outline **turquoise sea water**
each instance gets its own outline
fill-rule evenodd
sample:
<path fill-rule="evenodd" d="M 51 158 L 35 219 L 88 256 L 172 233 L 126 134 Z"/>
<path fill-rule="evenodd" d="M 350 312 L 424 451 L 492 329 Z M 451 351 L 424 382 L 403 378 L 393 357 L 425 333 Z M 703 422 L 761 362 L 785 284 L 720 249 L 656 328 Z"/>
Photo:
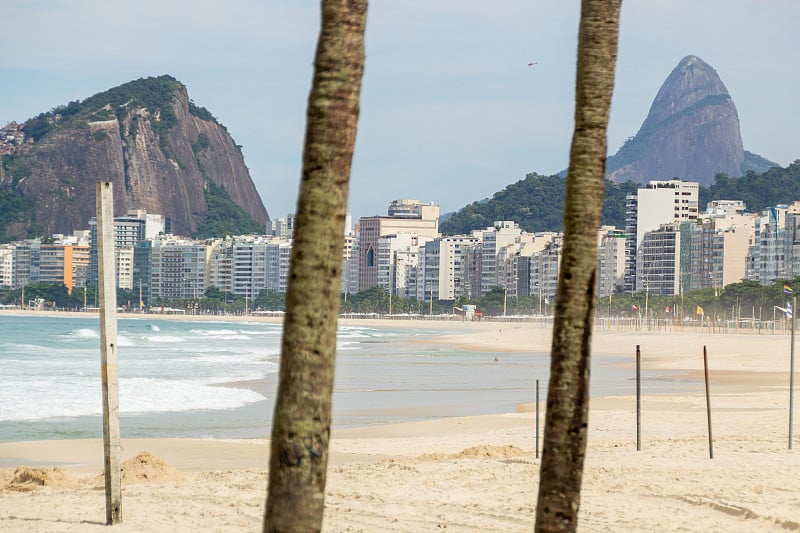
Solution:
<path fill-rule="evenodd" d="M 118 322 L 120 414 L 122 437 L 149 437 L 247 438 L 267 436 L 270 428 L 278 373 L 281 325 L 242 321 L 204 322 L 121 318 Z M 535 380 L 540 380 L 540 398 L 544 401 L 549 368 L 549 354 L 468 352 L 426 341 L 434 334 L 422 325 L 419 329 L 339 327 L 337 361 L 333 406 L 335 427 L 401 422 L 429 418 L 509 412 L 518 404 L 535 400 Z M 99 320 L 96 315 L 88 318 L 0 315 L 0 441 L 101 437 L 102 433 Z M 592 395 L 634 394 L 630 371 L 618 368 L 616 359 L 594 358 Z M 653 387 L 675 387 L 668 380 L 661 386 L 656 378 Z"/>

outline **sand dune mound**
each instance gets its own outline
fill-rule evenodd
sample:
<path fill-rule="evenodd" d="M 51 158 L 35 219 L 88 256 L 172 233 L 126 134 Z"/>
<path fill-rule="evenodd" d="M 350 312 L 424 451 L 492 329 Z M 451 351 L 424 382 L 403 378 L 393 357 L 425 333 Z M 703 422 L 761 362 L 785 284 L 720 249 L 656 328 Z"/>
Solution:
<path fill-rule="evenodd" d="M 184 475 L 178 470 L 168 464 L 160 458 L 145 451 L 143 451 L 134 457 L 124 462 L 121 467 L 121 474 L 123 483 L 143 483 L 157 481 L 167 481 L 180 480 L 184 479 Z"/>
<path fill-rule="evenodd" d="M 0 491 L 14 491 L 23 492 L 32 491 L 42 487 L 64 488 L 76 486 L 77 480 L 70 472 L 58 467 L 47 468 L 35 467 L 18 467 L 9 474 L 0 475 Z"/>
<path fill-rule="evenodd" d="M 529 454 L 524 450 L 512 445 L 499 446 L 487 445 L 481 445 L 473 447 L 467 448 L 454 455 L 454 458 L 469 458 L 502 459 L 516 458 Z"/>
<path fill-rule="evenodd" d="M 517 458 L 529 455 L 529 452 L 512 445 L 497 446 L 493 445 L 481 445 L 463 449 L 462 451 L 452 454 L 435 453 L 429 454 L 424 454 L 418 457 L 418 460 L 425 461 L 436 461 L 456 459 L 508 459 Z"/>

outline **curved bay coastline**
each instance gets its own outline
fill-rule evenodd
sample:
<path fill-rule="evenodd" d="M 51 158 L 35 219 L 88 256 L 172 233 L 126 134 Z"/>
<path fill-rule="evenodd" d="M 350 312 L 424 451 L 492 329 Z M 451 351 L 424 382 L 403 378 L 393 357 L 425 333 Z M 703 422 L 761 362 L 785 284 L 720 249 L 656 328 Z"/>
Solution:
<path fill-rule="evenodd" d="M 796 492 L 800 457 L 787 447 L 790 336 L 671 331 L 594 331 L 593 360 L 607 357 L 610 364 L 633 376 L 635 346 L 641 346 L 643 373 L 650 371 L 681 385 L 652 393 L 653 381 L 642 384 L 642 451 L 637 451 L 634 393 L 595 395 L 602 379 L 593 367 L 589 436 L 579 526 L 587 531 L 661 530 L 667 522 L 672 530 L 688 531 L 800 530 Z M 533 405 L 527 403 L 514 412 L 333 429 L 324 531 L 432 531 L 443 526 L 460 531 L 531 531 L 538 480 Z M 124 461 L 145 449 L 181 470 L 187 479 L 125 487 L 123 531 L 160 531 L 168 521 L 176 528 L 201 527 L 220 530 L 258 530 L 262 520 L 268 452 L 267 439 L 122 439 Z M 24 492 L 3 491 L 3 481 L 11 479 L 10 469 L 0 470 L 0 507 L 5 509 L 0 531 L 33 531 L 56 528 L 63 531 L 103 531 L 103 491 L 81 484 Z M 516 322 L 359 321 L 340 319 L 340 326 L 426 329 L 432 335 L 409 341 L 470 351 L 485 361 L 493 353 L 503 362 L 523 353 L 549 354 L 550 328 Z M 102 442 L 98 439 L 0 443 L 0 461 L 7 465 L 60 465 L 79 476 L 93 476 L 102 471 Z M 714 458 L 710 459 L 703 367 L 703 346 L 708 350 Z M 230 321 L 230 317 L 175 317 L 179 320 Z M 280 323 L 280 319 L 247 317 L 247 320 Z"/>
<path fill-rule="evenodd" d="M 336 381 L 334 389 L 333 429 L 379 425 L 457 416 L 496 414 L 533 409 L 536 381 L 542 399 L 546 396 L 549 367 L 550 327 L 529 322 L 434 320 L 339 319 Z M 282 319 L 256 316 L 196 316 L 119 313 L 118 319 L 123 437 L 260 438 L 268 433 L 276 393 Z M 26 370 L 15 373 L 17 366 L 7 367 L 6 378 L 15 387 L 0 395 L 0 416 L 0 441 L 99 437 L 99 405 L 86 390 L 96 387 L 99 332 L 98 314 L 28 312 L 0 315 L 0 326 L 8 335 L 1 342 L 0 364 L 27 364 Z M 617 396 L 635 392 L 630 357 L 621 356 L 616 346 L 607 353 L 594 355 L 592 396 Z M 695 379 L 681 372 L 647 369 L 643 370 L 644 393 L 676 392 L 696 386 Z M 226 394 L 217 387 L 242 390 Z M 41 338 L 31 338 L 34 330 Z"/>

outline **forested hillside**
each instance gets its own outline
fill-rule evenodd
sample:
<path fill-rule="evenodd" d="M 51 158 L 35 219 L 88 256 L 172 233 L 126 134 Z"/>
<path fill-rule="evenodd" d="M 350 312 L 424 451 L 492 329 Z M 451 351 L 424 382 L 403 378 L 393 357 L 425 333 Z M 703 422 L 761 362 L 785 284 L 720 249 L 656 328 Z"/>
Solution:
<path fill-rule="evenodd" d="M 458 211 L 440 225 L 440 231 L 446 235 L 467 234 L 471 231 L 492 226 L 495 221 L 512 220 L 527 232 L 542 231 L 561 231 L 563 227 L 563 206 L 565 190 L 565 179 L 556 175 L 546 176 L 531 173 L 521 180 L 494 194 L 492 198 L 470 204 Z M 704 211 L 708 201 L 721 199 L 730 200 L 744 200 L 749 212 L 758 212 L 770 206 L 788 204 L 800 199 L 800 159 L 786 168 L 774 167 L 760 174 L 751 171 L 739 178 L 732 178 L 722 174 L 717 176 L 714 184 L 710 188 L 700 187 L 699 210 Z M 620 183 L 607 181 L 603 206 L 602 224 L 615 226 L 621 229 L 625 228 L 625 196 L 635 192 L 640 185 L 631 181 Z"/>
<path fill-rule="evenodd" d="M 473 203 L 463 208 L 440 225 L 440 231 L 445 235 L 466 234 L 475 229 L 481 229 L 492 226 L 494 221 L 511 220 L 519 224 L 521 228 L 528 232 L 541 231 L 560 231 L 563 227 L 563 211 L 565 188 L 565 179 L 557 175 L 545 176 L 532 173 L 522 180 L 508 186 L 488 200 Z M 633 182 L 617 183 L 606 180 L 606 189 L 602 217 L 602 224 L 624 227 L 625 219 L 625 198 L 627 194 L 635 192 L 638 185 Z"/>
<path fill-rule="evenodd" d="M 768 207 L 780 204 L 788 204 L 800 199 L 800 159 L 785 168 L 773 167 L 760 174 L 751 171 L 739 178 L 732 178 L 722 174 L 717 176 L 713 185 L 708 188 L 700 188 L 700 206 L 702 210 L 710 200 L 743 200 L 749 212 L 758 212 Z"/>

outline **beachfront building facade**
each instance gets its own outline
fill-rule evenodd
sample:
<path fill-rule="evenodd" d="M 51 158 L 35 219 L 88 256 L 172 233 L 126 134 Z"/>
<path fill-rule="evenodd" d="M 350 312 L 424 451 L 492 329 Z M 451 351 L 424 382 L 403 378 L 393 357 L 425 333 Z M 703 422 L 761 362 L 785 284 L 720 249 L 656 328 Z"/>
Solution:
<path fill-rule="evenodd" d="M 430 240 L 420 247 L 424 254 L 421 264 L 422 270 L 419 277 L 422 281 L 418 295 L 419 300 L 454 300 L 467 295 L 470 289 L 471 264 L 469 259 L 470 251 L 480 245 L 479 239 L 476 235 L 462 236 L 451 236 Z"/>
<path fill-rule="evenodd" d="M 787 274 L 786 263 L 786 252 L 784 247 L 787 206 L 779 205 L 765 210 L 755 221 L 753 246 L 749 249 L 747 259 L 747 278 L 758 282 L 763 285 L 768 284 L 777 279 L 785 278 Z"/>
<path fill-rule="evenodd" d="M 202 242 L 168 236 L 163 236 L 151 240 L 150 255 L 150 272 L 148 300 L 151 304 L 157 303 L 159 299 L 175 299 L 196 300 L 203 297 L 206 285 L 207 246 Z"/>
<path fill-rule="evenodd" d="M 532 256 L 529 272 L 531 280 L 530 284 L 531 294 L 537 296 L 540 302 L 550 303 L 554 301 L 557 291 L 558 280 L 562 251 L 563 236 L 560 234 L 553 234 L 550 240 L 541 251 Z"/>
<path fill-rule="evenodd" d="M 662 224 L 658 229 L 647 232 L 643 235 L 638 248 L 636 273 L 637 277 L 636 286 L 645 292 L 668 296 L 680 293 L 680 280 L 681 234 L 678 223 Z"/>
<path fill-rule="evenodd" d="M 791 278 L 796 277 L 800 277 L 800 202 L 797 202 L 787 210 L 784 238 L 784 244 L 787 267 L 786 269 L 787 277 Z"/>
<path fill-rule="evenodd" d="M 495 221 L 493 226 L 478 232 L 481 243 L 480 278 L 480 296 L 486 295 L 493 287 L 499 287 L 516 292 L 517 269 L 515 262 L 520 253 L 527 245 L 534 246 L 535 235 L 522 231 L 518 224 L 512 221 Z M 533 255 L 535 248 L 528 248 L 526 255 Z"/>
<path fill-rule="evenodd" d="M 266 244 L 265 284 L 263 289 L 275 293 L 286 293 L 288 288 L 289 273 L 292 249 L 292 241 L 288 239 L 278 238 L 272 238 Z M 252 293 L 257 296 L 258 293 Z"/>
<path fill-rule="evenodd" d="M 39 282 L 55 284 L 62 284 L 66 286 L 70 295 L 74 288 L 85 286 L 86 276 L 89 259 L 89 245 L 54 243 L 41 244 L 39 254 Z"/>
<path fill-rule="evenodd" d="M 342 270 L 341 294 L 345 296 L 358 292 L 358 276 L 359 250 L 360 242 L 357 234 L 351 230 L 345 234 L 344 239 L 343 261 Z"/>
<path fill-rule="evenodd" d="M 0 289 L 13 289 L 14 271 L 14 246 L 9 244 L 0 244 Z"/>
<path fill-rule="evenodd" d="M 131 290 L 134 284 L 133 267 L 134 248 L 142 241 L 151 240 L 167 232 L 164 218 L 158 214 L 149 214 L 144 210 L 130 210 L 126 215 L 114 217 L 114 237 L 115 261 L 117 268 L 117 287 Z M 90 252 L 87 276 L 87 283 L 95 285 L 98 279 L 97 222 L 93 216 L 89 221 L 89 243 Z"/>
<path fill-rule="evenodd" d="M 416 281 L 417 277 L 412 271 L 418 268 L 420 261 L 420 253 L 434 238 L 405 233 L 395 235 L 389 235 L 382 237 L 378 240 L 377 253 L 377 286 L 393 295 L 401 295 L 414 294 L 409 286 L 409 280 Z M 416 290 L 416 282 L 413 289 Z"/>
<path fill-rule="evenodd" d="M 434 238 L 438 237 L 439 206 L 432 203 L 423 203 L 417 200 L 395 200 L 390 204 L 387 216 L 362 217 L 358 224 L 359 243 L 358 250 L 358 291 L 362 291 L 379 285 L 378 276 L 379 269 L 378 250 L 380 238 L 385 236 L 407 234 L 421 237 Z"/>
<path fill-rule="evenodd" d="M 746 273 L 747 279 L 753 280 L 765 285 L 781 279 L 786 279 L 800 275 L 800 221 L 800 201 L 790 205 L 778 205 L 764 210 L 755 220 L 753 242 L 747 254 Z"/>
<path fill-rule="evenodd" d="M 746 213 L 744 202 L 722 201 L 710 202 L 707 209 L 696 222 L 682 223 L 681 230 L 684 253 L 682 255 L 681 290 L 689 290 L 713 288 L 717 294 L 727 285 L 741 281 L 746 275 L 746 258 L 754 237 L 755 215 Z"/>
<path fill-rule="evenodd" d="M 596 294 L 598 298 L 604 298 L 623 288 L 624 282 L 627 234 L 613 226 L 603 226 L 598 233 L 598 252 L 597 275 Z"/>
<path fill-rule="evenodd" d="M 639 249 L 646 233 L 657 229 L 662 225 L 696 220 L 698 215 L 699 183 L 675 179 L 664 181 L 651 181 L 644 187 L 638 189 L 636 195 L 628 195 L 626 202 L 626 251 L 624 289 L 627 292 L 635 292 L 643 290 L 642 281 L 644 277 L 637 274 L 636 270 L 639 263 Z"/>

